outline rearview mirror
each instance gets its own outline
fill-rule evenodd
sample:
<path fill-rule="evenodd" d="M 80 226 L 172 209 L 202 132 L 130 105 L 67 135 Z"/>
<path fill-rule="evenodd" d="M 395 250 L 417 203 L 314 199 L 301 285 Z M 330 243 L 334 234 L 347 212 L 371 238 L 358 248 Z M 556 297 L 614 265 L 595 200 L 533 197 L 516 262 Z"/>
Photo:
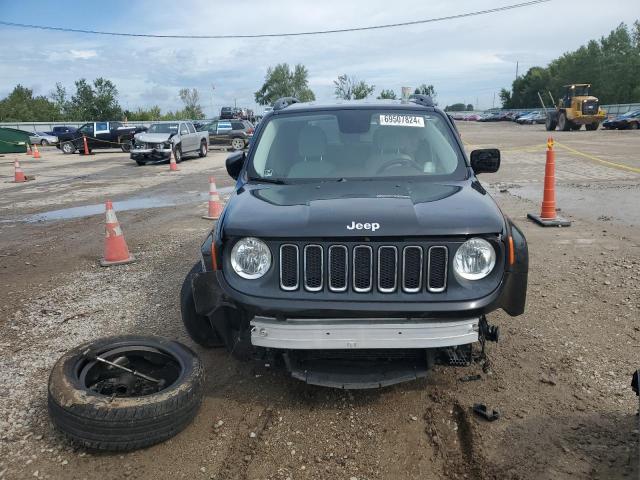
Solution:
<path fill-rule="evenodd" d="M 245 158 L 245 154 L 242 150 L 231 154 L 227 157 L 226 162 L 226 168 L 229 175 L 235 180 L 237 180 L 240 173 L 244 164 Z"/>
<path fill-rule="evenodd" d="M 500 166 L 500 151 L 497 149 L 479 149 L 471 152 L 471 166 L 475 174 L 484 173 L 493 173 L 497 172 Z"/>

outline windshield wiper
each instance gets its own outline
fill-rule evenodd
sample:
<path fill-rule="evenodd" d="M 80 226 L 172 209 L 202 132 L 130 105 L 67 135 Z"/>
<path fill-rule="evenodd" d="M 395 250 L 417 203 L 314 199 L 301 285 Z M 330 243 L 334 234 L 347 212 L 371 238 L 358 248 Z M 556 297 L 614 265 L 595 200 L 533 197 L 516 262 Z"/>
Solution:
<path fill-rule="evenodd" d="M 251 181 L 262 183 L 268 183 L 275 184 L 284 185 L 287 183 L 283 180 L 278 178 L 268 178 L 255 177 L 248 179 Z"/>

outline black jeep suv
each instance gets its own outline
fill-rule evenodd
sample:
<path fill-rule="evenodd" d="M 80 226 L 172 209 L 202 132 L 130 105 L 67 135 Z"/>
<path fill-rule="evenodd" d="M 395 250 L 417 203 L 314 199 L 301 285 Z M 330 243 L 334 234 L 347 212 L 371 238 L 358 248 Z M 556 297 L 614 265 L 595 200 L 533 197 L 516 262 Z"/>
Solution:
<path fill-rule="evenodd" d="M 503 213 L 477 179 L 477 174 L 496 172 L 501 161 L 498 149 L 473 150 L 468 161 L 460 138 L 450 118 L 434 106 L 429 97 L 417 95 L 406 101 L 349 102 L 326 105 L 299 102 L 291 98 L 280 99 L 259 125 L 248 152 L 236 152 L 227 158 L 227 171 L 238 183 L 216 226 L 202 245 L 200 262 L 189 272 L 182 288 L 182 315 L 187 331 L 196 342 L 206 346 L 225 346 L 231 351 L 286 367 L 293 376 L 313 384 L 346 388 L 378 387 L 423 376 L 434 363 L 466 365 L 484 353 L 484 341 L 498 339 L 498 328 L 488 325 L 486 314 L 500 308 L 512 316 L 523 314 L 527 287 L 528 253 L 524 234 Z"/>

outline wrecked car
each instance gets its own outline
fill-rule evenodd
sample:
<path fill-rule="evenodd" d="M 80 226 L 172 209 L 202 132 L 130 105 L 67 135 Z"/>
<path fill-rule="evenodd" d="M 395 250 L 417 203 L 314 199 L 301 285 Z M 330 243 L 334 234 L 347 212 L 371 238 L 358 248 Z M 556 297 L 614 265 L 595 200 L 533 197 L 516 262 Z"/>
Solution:
<path fill-rule="evenodd" d="M 130 158 L 140 165 L 151 163 L 159 163 L 169 161 L 172 151 L 177 163 L 181 162 L 184 155 L 197 154 L 201 157 L 205 157 L 208 152 L 208 133 L 197 131 L 192 123 L 188 121 L 176 121 L 174 122 L 164 122 L 152 124 L 146 132 L 136 134 L 134 138 L 133 147 L 130 152 Z"/>
<path fill-rule="evenodd" d="M 478 175 L 498 171 L 501 153 L 495 149 L 474 150 L 468 159 L 453 123 L 427 96 L 415 95 L 408 101 L 343 102 L 338 104 L 301 103 L 291 97 L 279 100 L 258 127 L 248 152 L 231 153 L 226 162 L 228 174 L 238 182 L 217 224 L 202 245 L 200 260 L 187 275 L 181 291 L 182 319 L 191 338 L 207 347 L 223 346 L 238 355 L 285 367 L 292 376 L 311 384 L 342 388 L 374 388 L 423 377 L 434 364 L 469 365 L 488 340 L 497 340 L 498 328 L 488 324 L 487 315 L 500 308 L 513 317 L 524 313 L 527 286 L 528 252 L 524 234 L 501 210 L 479 181 Z"/>

